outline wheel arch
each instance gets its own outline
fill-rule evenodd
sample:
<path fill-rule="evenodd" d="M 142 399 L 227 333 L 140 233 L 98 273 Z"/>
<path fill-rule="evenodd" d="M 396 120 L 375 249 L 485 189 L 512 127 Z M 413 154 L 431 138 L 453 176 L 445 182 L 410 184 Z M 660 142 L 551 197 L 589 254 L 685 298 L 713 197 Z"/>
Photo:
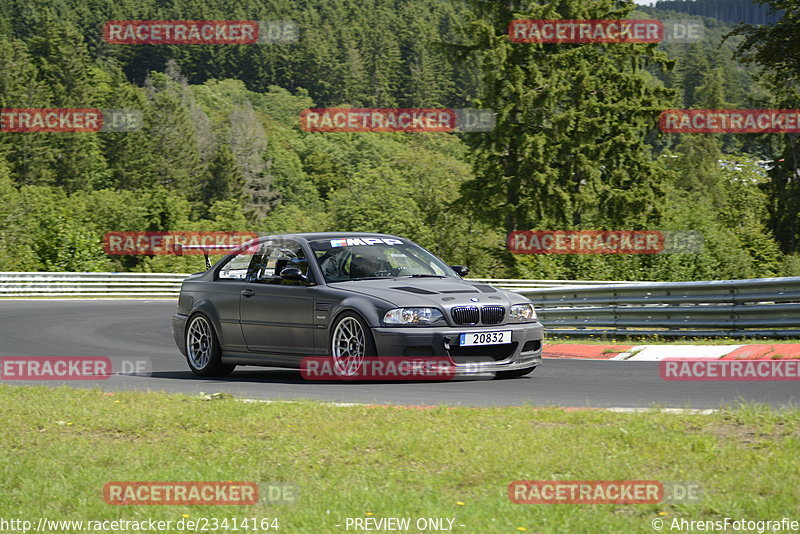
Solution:
<path fill-rule="evenodd" d="M 368 327 L 373 328 L 381 326 L 382 322 L 382 317 L 385 312 L 381 312 L 380 309 L 385 308 L 387 312 L 391 307 L 380 301 L 381 305 L 366 296 L 354 295 L 347 297 L 338 303 L 332 312 L 331 317 L 331 327 L 342 314 L 348 311 L 356 313 L 365 321 Z"/>
<path fill-rule="evenodd" d="M 201 300 L 195 301 L 195 304 L 189 312 L 184 330 L 183 336 L 185 345 L 186 336 L 190 324 L 192 320 L 196 315 L 201 314 L 205 316 L 209 321 L 221 349 L 225 346 L 224 340 L 220 333 L 221 329 L 219 323 L 219 316 L 214 307 L 208 300 L 203 299 Z"/>
<path fill-rule="evenodd" d="M 371 326 L 369 322 L 360 311 L 359 309 L 350 307 L 342 307 L 337 309 L 331 319 L 326 345 L 326 353 L 331 357 L 331 343 L 335 330 L 336 325 L 343 316 L 349 313 L 354 314 L 361 318 L 366 327 L 364 334 L 369 338 L 368 346 L 376 347 L 374 334 L 373 334 Z"/>

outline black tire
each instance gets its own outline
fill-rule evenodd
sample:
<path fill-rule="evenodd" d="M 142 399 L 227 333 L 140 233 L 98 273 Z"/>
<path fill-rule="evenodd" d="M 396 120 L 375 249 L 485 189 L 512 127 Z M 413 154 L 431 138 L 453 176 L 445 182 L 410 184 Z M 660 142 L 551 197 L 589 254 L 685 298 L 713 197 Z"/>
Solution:
<path fill-rule="evenodd" d="M 539 366 L 535 366 L 531 367 L 525 368 L 509 371 L 500 371 L 495 373 L 495 379 L 500 380 L 511 379 L 521 377 L 527 375 L 535 370 Z"/>
<path fill-rule="evenodd" d="M 356 313 L 347 311 L 336 317 L 331 326 L 328 348 L 334 371 L 343 376 L 352 376 L 358 372 L 365 357 L 373 357 L 377 354 L 371 330 L 364 319 Z M 347 329 L 357 337 L 359 326 L 362 337 L 360 343 L 360 351 L 352 350 L 352 355 L 346 356 L 350 351 L 344 348 L 344 341 L 341 337 L 344 333 L 343 328 Z M 355 350 L 355 340 L 349 347 Z"/>
<path fill-rule="evenodd" d="M 227 376 L 233 372 L 235 365 L 222 365 L 221 360 L 221 350 L 217 336 L 212 323 L 204 314 L 198 313 L 189 318 L 184 338 L 187 363 L 194 374 L 204 377 L 222 377 Z"/>

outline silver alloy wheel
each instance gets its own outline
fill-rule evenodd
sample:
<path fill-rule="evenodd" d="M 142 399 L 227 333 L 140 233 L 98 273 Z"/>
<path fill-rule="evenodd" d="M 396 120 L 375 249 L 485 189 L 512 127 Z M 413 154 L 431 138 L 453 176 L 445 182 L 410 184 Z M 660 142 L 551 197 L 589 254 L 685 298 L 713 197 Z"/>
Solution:
<path fill-rule="evenodd" d="M 211 358 L 213 347 L 213 336 L 210 325 L 204 316 L 197 315 L 191 322 L 187 332 L 186 346 L 187 350 L 188 360 L 191 366 L 198 370 L 202 370 L 209 365 Z"/>
<path fill-rule="evenodd" d="M 339 375 L 350 376 L 355 375 L 359 370 L 362 364 L 366 350 L 366 340 L 365 333 L 362 326 L 358 320 L 353 317 L 348 316 L 339 321 L 333 333 L 331 352 L 335 370 Z"/>

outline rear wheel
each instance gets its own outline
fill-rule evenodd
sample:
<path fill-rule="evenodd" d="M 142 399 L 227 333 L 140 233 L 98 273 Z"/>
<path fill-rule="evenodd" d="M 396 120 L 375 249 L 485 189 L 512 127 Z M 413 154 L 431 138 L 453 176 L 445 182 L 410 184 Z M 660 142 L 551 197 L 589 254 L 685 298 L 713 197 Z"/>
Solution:
<path fill-rule="evenodd" d="M 375 352 L 374 342 L 369 328 L 361 317 L 351 312 L 346 312 L 337 318 L 332 328 L 330 343 L 330 353 L 335 372 L 342 376 L 352 376 L 357 374 L 361 367 L 365 357 L 374 356 Z"/>
<path fill-rule="evenodd" d="M 235 369 L 235 365 L 222 365 L 221 360 L 221 349 L 214 330 L 209 319 L 204 314 L 196 314 L 190 319 L 186 332 L 186 353 L 187 361 L 192 372 L 199 376 L 209 377 L 214 376 L 227 376 Z"/>
<path fill-rule="evenodd" d="M 495 379 L 511 379 L 521 377 L 526 375 L 534 371 L 537 366 L 525 368 L 509 371 L 500 371 L 495 373 Z"/>

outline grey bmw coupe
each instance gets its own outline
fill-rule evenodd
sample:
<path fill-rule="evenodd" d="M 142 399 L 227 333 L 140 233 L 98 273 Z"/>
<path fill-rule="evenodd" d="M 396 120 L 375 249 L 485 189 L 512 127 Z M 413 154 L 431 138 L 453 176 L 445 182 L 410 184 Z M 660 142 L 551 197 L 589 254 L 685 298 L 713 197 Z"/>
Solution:
<path fill-rule="evenodd" d="M 418 360 L 429 358 L 446 359 L 456 375 L 494 372 L 496 378 L 515 378 L 529 373 L 541 364 L 543 329 L 529 300 L 521 295 L 461 278 L 469 272 L 465 266 L 449 266 L 431 253 L 407 239 L 391 235 L 368 233 L 308 233 L 259 237 L 232 251 L 205 272 L 191 275 L 182 283 L 177 312 L 172 319 L 174 340 L 194 373 L 201 376 L 225 376 L 238 365 L 300 368 L 303 357 L 327 357 L 339 368 L 355 370 L 365 358 L 397 357 Z"/>

